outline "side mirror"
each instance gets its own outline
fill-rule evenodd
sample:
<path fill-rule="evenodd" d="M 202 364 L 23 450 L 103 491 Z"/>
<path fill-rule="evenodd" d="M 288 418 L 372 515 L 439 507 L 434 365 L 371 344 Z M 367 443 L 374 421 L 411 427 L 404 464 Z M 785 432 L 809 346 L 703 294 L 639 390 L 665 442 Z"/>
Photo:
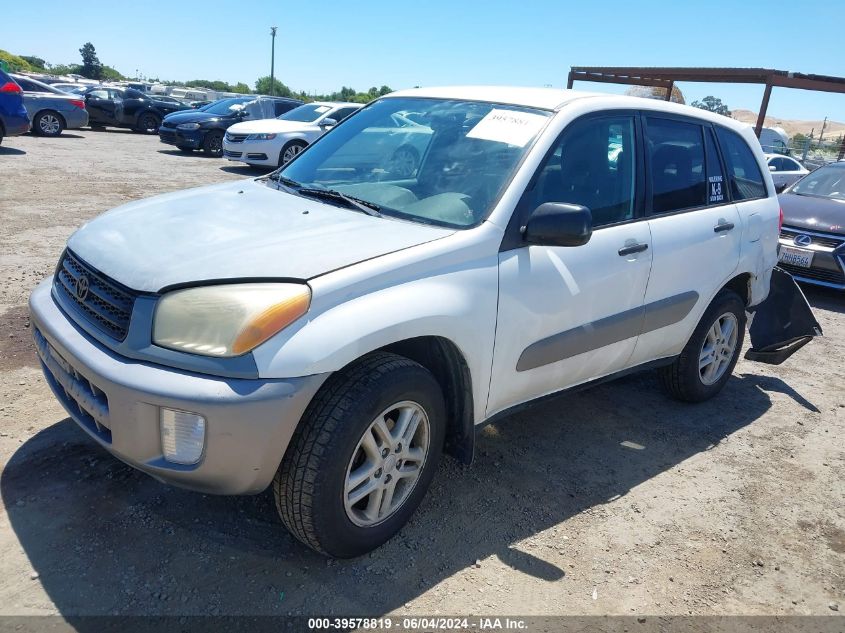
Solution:
<path fill-rule="evenodd" d="M 781 193 L 786 189 L 788 185 L 785 183 L 780 183 L 782 184 L 776 184 L 775 186 L 775 190 L 777 194 Z"/>
<path fill-rule="evenodd" d="M 544 203 L 535 209 L 531 214 L 522 232 L 526 242 L 539 245 L 572 247 L 584 245 L 590 240 L 592 232 L 592 218 L 590 210 L 582 205 L 563 203 Z"/>
<path fill-rule="evenodd" d="M 338 122 L 335 119 L 331 118 L 324 118 L 319 124 L 320 127 L 331 127 L 336 126 Z"/>
<path fill-rule="evenodd" d="M 769 171 L 772 172 L 776 172 L 777 170 L 777 168 L 773 165 L 768 165 Z"/>

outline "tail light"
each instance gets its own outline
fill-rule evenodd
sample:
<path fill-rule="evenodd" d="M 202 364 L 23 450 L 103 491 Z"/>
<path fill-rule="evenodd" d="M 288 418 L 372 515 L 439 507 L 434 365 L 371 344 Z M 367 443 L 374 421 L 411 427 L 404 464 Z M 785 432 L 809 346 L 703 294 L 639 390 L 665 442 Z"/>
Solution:
<path fill-rule="evenodd" d="M 85 105 L 84 101 L 80 100 L 68 100 L 71 105 L 81 109 L 85 109 Z"/>
<path fill-rule="evenodd" d="M 8 81 L 0 87 L 0 93 L 18 93 L 18 94 L 22 93 L 21 87 L 16 83 L 12 81 Z"/>
<path fill-rule="evenodd" d="M 779 213 L 779 223 L 778 225 L 779 233 L 782 228 L 784 221 L 784 214 L 781 206 Z"/>

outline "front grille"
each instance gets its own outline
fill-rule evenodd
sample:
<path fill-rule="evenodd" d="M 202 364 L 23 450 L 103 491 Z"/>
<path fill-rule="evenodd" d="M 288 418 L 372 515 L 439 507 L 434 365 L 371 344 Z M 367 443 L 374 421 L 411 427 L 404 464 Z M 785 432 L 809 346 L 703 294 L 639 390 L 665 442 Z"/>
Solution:
<path fill-rule="evenodd" d="M 828 283 L 836 285 L 845 285 L 845 275 L 840 271 L 834 271 L 829 269 L 817 268 L 805 268 L 779 262 L 778 266 L 796 277 Z"/>
<path fill-rule="evenodd" d="M 53 348 L 38 329 L 34 327 L 33 332 L 37 353 L 45 370 L 45 375 L 53 390 L 67 411 L 94 433 L 107 442 L 111 443 L 111 432 L 109 416 L 109 403 L 106 394 L 97 386 L 82 375 Z"/>
<path fill-rule="evenodd" d="M 845 236 L 842 237 L 833 235 L 823 235 L 815 233 L 807 233 L 799 229 L 788 227 L 783 227 L 781 231 L 780 238 L 792 241 L 796 235 L 802 234 L 807 235 L 811 238 L 813 244 L 829 248 L 836 249 L 845 243 Z"/>
<path fill-rule="evenodd" d="M 105 276 L 83 262 L 67 250 L 60 262 L 54 282 L 54 289 L 65 301 L 76 309 L 77 314 L 106 334 L 119 341 L 123 341 L 127 335 L 132 311 L 137 294 Z M 83 288 L 87 282 L 87 293 Z"/>
<path fill-rule="evenodd" d="M 248 135 L 244 134 L 234 134 L 227 132 L 226 134 L 226 138 L 229 142 L 238 143 L 242 142 L 246 139 Z"/>
<path fill-rule="evenodd" d="M 239 158 L 242 156 L 242 152 L 237 152 L 228 150 L 224 150 L 223 154 L 224 154 L 225 157 L 234 158 Z"/>

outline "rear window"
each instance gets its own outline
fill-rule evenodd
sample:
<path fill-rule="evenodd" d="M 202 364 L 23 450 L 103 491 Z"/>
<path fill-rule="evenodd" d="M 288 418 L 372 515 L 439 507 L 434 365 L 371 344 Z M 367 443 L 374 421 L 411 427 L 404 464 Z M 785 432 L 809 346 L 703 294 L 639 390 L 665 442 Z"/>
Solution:
<path fill-rule="evenodd" d="M 734 132 L 721 127 L 717 127 L 717 137 L 722 150 L 722 155 L 726 162 L 728 179 L 733 199 L 737 201 L 763 198 L 768 195 L 762 174 L 752 151 L 742 137 Z"/>

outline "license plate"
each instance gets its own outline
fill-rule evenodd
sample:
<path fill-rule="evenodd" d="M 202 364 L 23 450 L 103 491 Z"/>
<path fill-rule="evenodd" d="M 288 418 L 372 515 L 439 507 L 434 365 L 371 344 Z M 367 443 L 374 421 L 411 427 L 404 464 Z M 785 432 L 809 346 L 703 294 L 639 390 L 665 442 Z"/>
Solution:
<path fill-rule="evenodd" d="M 811 268 L 814 253 L 810 251 L 791 247 L 781 246 L 779 257 L 779 261 L 789 265 L 793 265 L 798 267 L 807 268 Z"/>

